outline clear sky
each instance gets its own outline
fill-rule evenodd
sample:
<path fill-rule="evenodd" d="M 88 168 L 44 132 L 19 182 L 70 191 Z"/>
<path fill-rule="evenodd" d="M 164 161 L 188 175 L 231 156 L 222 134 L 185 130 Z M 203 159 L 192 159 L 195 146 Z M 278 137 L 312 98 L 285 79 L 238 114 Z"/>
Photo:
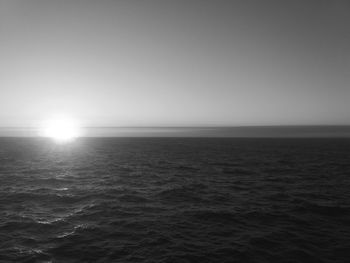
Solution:
<path fill-rule="evenodd" d="M 93 1 L 85 0 L 0 0 L 0 126 L 35 126 L 38 122 L 56 115 L 66 115 L 79 120 L 84 126 L 202 126 L 269 125 L 310 125 L 350 124 L 350 1 L 327 0 L 254 1 L 158 0 Z"/>

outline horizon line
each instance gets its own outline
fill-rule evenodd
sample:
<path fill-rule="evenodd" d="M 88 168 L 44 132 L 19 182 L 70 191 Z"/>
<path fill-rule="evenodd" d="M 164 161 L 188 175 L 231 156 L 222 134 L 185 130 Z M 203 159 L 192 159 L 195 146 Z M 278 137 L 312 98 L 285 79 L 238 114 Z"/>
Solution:
<path fill-rule="evenodd" d="M 105 129 L 112 128 L 256 128 L 270 128 L 274 127 L 278 128 L 289 127 L 350 127 L 350 124 L 295 124 L 288 125 L 280 124 L 275 124 L 273 125 L 209 125 L 187 126 L 134 126 L 82 126 L 79 128 L 107 128 Z M 0 126 L 0 129 L 35 129 L 40 128 L 40 126 Z"/>

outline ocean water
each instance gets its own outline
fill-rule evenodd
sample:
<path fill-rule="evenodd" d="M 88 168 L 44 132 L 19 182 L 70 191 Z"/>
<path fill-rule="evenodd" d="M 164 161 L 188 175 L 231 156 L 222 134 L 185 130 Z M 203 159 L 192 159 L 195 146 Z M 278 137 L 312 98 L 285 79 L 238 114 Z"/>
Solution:
<path fill-rule="evenodd" d="M 80 139 L 72 144 L 57 145 L 46 139 L 12 138 L 0 138 L 0 262 L 200 262 L 349 262 L 350 234 L 350 139 L 317 139 L 161 138 L 100 138 Z"/>

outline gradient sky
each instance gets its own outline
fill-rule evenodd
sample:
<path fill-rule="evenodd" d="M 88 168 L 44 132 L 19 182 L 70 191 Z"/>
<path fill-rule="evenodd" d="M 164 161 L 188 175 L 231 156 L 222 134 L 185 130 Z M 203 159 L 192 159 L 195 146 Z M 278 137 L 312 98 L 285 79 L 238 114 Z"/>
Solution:
<path fill-rule="evenodd" d="M 262 0 L 221 1 L 159 0 L 92 1 L 86 0 L 0 0 L 0 126 L 34 126 L 43 120 L 59 115 L 65 115 L 77 119 L 84 126 L 188 126 L 285 125 L 350 124 L 350 1 Z"/>

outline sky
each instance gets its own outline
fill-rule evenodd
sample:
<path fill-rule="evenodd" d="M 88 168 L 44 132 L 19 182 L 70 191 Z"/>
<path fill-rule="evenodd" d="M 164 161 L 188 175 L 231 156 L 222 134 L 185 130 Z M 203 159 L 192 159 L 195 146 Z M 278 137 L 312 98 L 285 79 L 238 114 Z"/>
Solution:
<path fill-rule="evenodd" d="M 350 125 L 350 1 L 330 0 L 274 0 L 199 1 L 183 0 L 127 0 L 123 1 L 57 0 L 0 0 L 0 127 L 31 127 L 56 116 L 66 116 L 78 120 L 81 125 L 90 127 L 123 126 L 225 126 L 266 125 Z"/>

